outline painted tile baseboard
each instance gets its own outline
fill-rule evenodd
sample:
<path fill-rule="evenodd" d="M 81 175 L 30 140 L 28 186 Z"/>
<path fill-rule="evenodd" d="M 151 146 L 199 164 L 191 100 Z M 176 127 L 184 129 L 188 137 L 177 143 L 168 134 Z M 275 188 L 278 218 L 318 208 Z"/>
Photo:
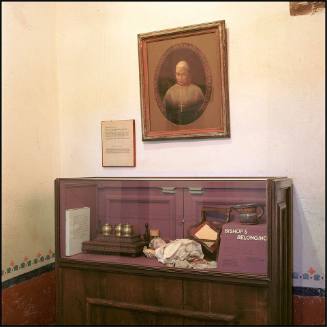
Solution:
<path fill-rule="evenodd" d="M 50 264 L 42 266 L 39 268 L 35 269 L 23 274 L 17 276 L 2 282 L 2 289 L 4 289 L 28 280 L 35 277 L 40 275 L 46 272 L 53 271 L 55 268 L 55 263 L 50 263 Z"/>

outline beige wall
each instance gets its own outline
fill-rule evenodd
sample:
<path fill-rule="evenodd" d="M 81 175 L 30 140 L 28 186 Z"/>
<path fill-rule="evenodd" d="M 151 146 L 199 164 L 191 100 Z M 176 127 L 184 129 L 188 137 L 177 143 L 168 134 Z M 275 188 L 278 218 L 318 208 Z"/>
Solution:
<path fill-rule="evenodd" d="M 52 254 L 54 250 L 54 212 L 53 179 L 60 175 L 59 126 L 57 99 L 58 95 L 56 75 L 55 26 L 55 4 L 13 3 L 2 3 L 3 24 L 2 35 L 2 68 L 3 93 L 2 104 L 2 148 L 3 152 L 2 191 L 2 269 L 6 273 L 2 275 L 3 281 L 53 261 Z"/>
<path fill-rule="evenodd" d="M 60 177 L 85 176 L 290 176 L 294 182 L 294 271 L 303 274 L 312 266 L 320 276 L 325 269 L 324 234 L 325 218 L 324 185 L 325 79 L 324 71 L 325 45 L 325 29 L 324 12 L 303 16 L 289 16 L 289 2 L 255 2 L 177 3 L 173 2 L 139 3 L 84 2 L 80 3 L 56 3 L 55 23 L 50 18 L 44 28 L 55 29 L 56 60 L 51 67 L 57 74 L 57 110 L 60 117 Z M 137 34 L 225 19 L 228 35 L 228 57 L 231 139 L 188 140 L 153 142 L 142 142 L 141 127 Z M 102 168 L 101 163 L 101 144 L 100 121 L 112 119 L 136 119 L 136 144 L 137 166 L 133 168 Z M 324 287 L 324 281 L 294 279 L 294 284 L 301 286 Z M 30 14 L 41 24 L 44 18 L 38 17 L 38 13 L 45 5 L 34 4 L 35 12 Z"/>

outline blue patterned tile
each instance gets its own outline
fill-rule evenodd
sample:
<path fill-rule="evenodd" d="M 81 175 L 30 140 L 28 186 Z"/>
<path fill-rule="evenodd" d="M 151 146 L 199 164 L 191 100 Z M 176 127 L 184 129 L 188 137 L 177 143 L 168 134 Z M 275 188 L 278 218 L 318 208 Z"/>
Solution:
<path fill-rule="evenodd" d="M 299 273 L 297 272 L 293 272 L 292 275 L 293 280 L 294 279 L 298 279 L 299 277 Z"/>
<path fill-rule="evenodd" d="M 313 279 L 319 281 L 321 279 L 320 276 L 321 275 L 315 274 L 313 277 L 315 278 Z"/>
<path fill-rule="evenodd" d="M 304 273 L 303 275 L 303 279 L 304 279 L 308 280 L 309 278 L 309 274 L 308 273 Z"/>

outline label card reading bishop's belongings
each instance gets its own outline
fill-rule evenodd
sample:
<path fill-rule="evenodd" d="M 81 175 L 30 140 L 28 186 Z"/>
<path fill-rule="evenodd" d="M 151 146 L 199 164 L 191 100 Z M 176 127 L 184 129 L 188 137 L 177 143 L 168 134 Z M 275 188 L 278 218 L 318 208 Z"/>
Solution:
<path fill-rule="evenodd" d="M 224 272 L 246 273 L 255 274 L 267 274 L 267 247 L 268 242 L 267 231 L 267 224 L 250 225 L 246 225 L 234 222 L 224 224 L 221 234 L 220 245 L 217 267 L 219 271 Z"/>

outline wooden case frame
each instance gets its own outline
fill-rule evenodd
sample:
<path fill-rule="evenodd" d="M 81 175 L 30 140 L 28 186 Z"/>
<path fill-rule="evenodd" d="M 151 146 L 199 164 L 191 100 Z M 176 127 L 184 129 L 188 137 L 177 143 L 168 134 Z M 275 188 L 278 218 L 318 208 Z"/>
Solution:
<path fill-rule="evenodd" d="M 108 324 L 131 324 L 174 325 L 205 324 L 276 325 L 292 325 L 292 181 L 287 178 L 203 178 L 61 178 L 55 180 L 56 214 L 56 248 L 57 320 L 58 324 Z M 134 189 L 138 185 L 141 191 L 145 187 L 157 189 L 166 198 L 175 198 L 179 203 L 181 190 L 185 189 L 185 216 L 189 216 L 199 204 L 207 204 L 211 187 L 227 191 L 226 196 L 238 201 L 235 197 L 235 192 L 246 198 L 263 193 L 267 210 L 268 236 L 268 270 L 266 276 L 253 274 L 223 273 L 212 271 L 203 272 L 191 270 L 143 266 L 125 262 L 121 263 L 95 257 L 87 260 L 63 256 L 62 248 L 64 235 L 61 226 L 62 217 L 67 201 L 67 191 L 73 196 L 79 190 L 79 194 L 85 194 L 80 199 L 84 205 L 89 205 L 97 210 L 101 204 L 99 194 L 108 182 Z M 214 197 L 218 204 L 227 199 Z M 183 218 L 176 215 L 176 222 Z"/>

